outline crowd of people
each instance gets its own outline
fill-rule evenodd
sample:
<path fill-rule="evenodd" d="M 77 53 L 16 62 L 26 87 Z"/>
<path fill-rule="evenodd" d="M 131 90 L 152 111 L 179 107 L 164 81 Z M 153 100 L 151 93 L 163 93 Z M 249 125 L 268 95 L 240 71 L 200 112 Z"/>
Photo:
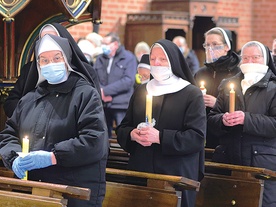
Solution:
<path fill-rule="evenodd" d="M 217 27 L 208 30 L 204 35 L 205 62 L 201 68 L 195 52 L 188 47 L 185 37 L 177 36 L 172 40 L 159 39 L 150 46 L 144 41 L 137 43 L 134 52 L 127 50 L 116 33 L 109 33 L 103 37 L 96 33 L 91 33 L 76 42 L 66 28 L 57 23 L 43 25 L 35 45 L 34 60 L 22 67 L 20 76 L 5 102 L 4 109 L 8 118 L 5 129 L 0 132 L 0 154 L 5 167 L 12 170 L 17 178 L 23 178 L 28 170 L 28 179 L 90 188 L 93 193 L 89 201 L 82 201 L 68 197 L 68 207 L 101 206 L 105 195 L 105 172 L 109 149 L 108 140 L 116 135 L 118 143 L 129 155 L 128 169 L 136 171 L 183 176 L 200 182 L 204 175 L 204 151 L 205 147 L 214 149 L 213 161 L 223 163 L 266 168 L 275 171 L 276 155 L 276 98 L 275 94 L 276 82 L 276 69 L 274 63 L 276 55 L 276 40 L 272 46 L 272 52 L 262 42 L 250 41 L 244 44 L 239 55 L 233 50 L 233 42 L 230 30 Z M 263 207 L 276 206 L 276 182 L 267 180 L 264 185 Z M 183 190 L 181 207 L 195 207 L 196 191 Z M 22 139 L 26 135 L 29 139 L 29 153 L 22 155 Z M 230 91 L 234 91 L 235 99 L 232 103 Z"/>

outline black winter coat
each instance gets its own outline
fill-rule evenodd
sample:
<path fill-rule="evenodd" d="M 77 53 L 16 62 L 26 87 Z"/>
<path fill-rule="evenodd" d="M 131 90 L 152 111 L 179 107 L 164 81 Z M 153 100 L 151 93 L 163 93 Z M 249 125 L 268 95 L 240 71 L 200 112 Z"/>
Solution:
<path fill-rule="evenodd" d="M 220 138 L 220 145 L 216 148 L 213 161 L 234 164 L 257 167 L 269 169 L 276 171 L 276 77 L 270 70 L 263 79 L 249 88 L 243 96 L 241 86 L 241 81 L 243 78 L 243 74 L 241 73 L 230 79 L 223 81 L 220 88 L 220 92 L 215 106 L 208 116 L 208 128 L 217 133 Z M 239 125 L 231 127 L 224 126 L 222 122 L 222 115 L 229 110 L 229 84 L 230 82 L 235 84 L 236 92 L 236 111 L 239 110 L 245 112 L 244 125 Z M 269 207 L 276 206 L 276 182 L 272 181 L 266 180 L 264 186 L 264 194 L 262 207 Z"/>
<path fill-rule="evenodd" d="M 205 66 L 200 69 L 195 75 L 195 79 L 199 87 L 201 81 L 205 81 L 205 87 L 207 90 L 207 94 L 216 97 L 218 96 L 218 88 L 220 84 L 223 79 L 229 78 L 237 74 L 240 70 L 239 66 L 238 66 L 240 62 L 240 58 L 236 53 L 232 52 L 227 52 L 229 53 L 225 56 L 220 57 L 216 62 L 212 63 L 205 63 Z M 218 138 L 215 133 L 213 133 L 209 130 L 207 125 L 206 146 L 206 147 L 213 148 L 215 148 L 218 144 Z M 207 115 L 208 115 L 211 109 L 210 107 L 206 107 L 206 111 Z"/>
<path fill-rule="evenodd" d="M 27 135 L 30 141 L 30 151 L 42 150 L 49 151 L 53 151 L 57 160 L 57 165 L 51 166 L 43 169 L 33 170 L 29 172 L 29 179 L 32 180 L 90 188 L 92 192 L 90 201 L 83 201 L 69 198 L 68 207 L 77 207 L 100 206 L 104 197 L 105 191 L 105 176 L 106 162 L 108 151 L 108 138 L 107 131 L 101 99 L 96 89 L 79 76 L 72 72 L 66 82 L 56 85 L 48 85 L 46 81 L 41 84 L 36 90 L 28 93 L 21 99 L 13 115 L 6 123 L 6 127 L 0 134 L 0 153 L 6 167 L 11 169 L 12 163 L 16 156 L 15 152 L 21 152 L 21 138 Z"/>
<path fill-rule="evenodd" d="M 225 162 L 234 164 L 258 167 L 264 167 L 269 169 L 276 170 L 276 108 L 276 77 L 270 70 L 263 79 L 249 88 L 243 96 L 241 86 L 241 81 L 244 75 L 240 73 L 229 79 L 223 81 L 220 87 L 220 93 L 217 99 L 217 103 L 208 116 L 208 127 L 216 132 L 220 138 L 220 145 L 225 147 L 224 154 Z M 240 125 L 232 127 L 225 127 L 222 122 L 222 117 L 224 113 L 229 111 L 229 93 L 230 89 L 229 86 L 230 82 L 235 84 L 236 99 L 235 108 L 236 111 L 240 110 L 245 112 L 245 116 L 244 125 Z M 271 159 L 267 159 L 267 161 L 261 162 L 257 162 L 257 157 L 265 156 L 266 152 L 270 152 L 267 158 L 271 156 Z"/>

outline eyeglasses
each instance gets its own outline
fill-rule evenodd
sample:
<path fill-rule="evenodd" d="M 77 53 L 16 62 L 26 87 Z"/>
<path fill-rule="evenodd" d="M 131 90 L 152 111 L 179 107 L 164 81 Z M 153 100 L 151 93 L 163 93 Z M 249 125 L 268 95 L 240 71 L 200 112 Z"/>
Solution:
<path fill-rule="evenodd" d="M 58 55 L 54 56 L 52 59 L 44 58 L 38 58 L 38 59 L 37 61 L 40 66 L 43 66 L 49 64 L 50 62 L 55 63 L 62 62 L 63 60 L 64 59 L 62 55 Z"/>
<path fill-rule="evenodd" d="M 219 50 L 223 49 L 225 44 L 223 43 L 218 44 L 214 43 L 215 44 L 209 44 L 203 43 L 203 48 L 208 49 L 208 48 L 212 48 L 214 50 Z"/>
<path fill-rule="evenodd" d="M 253 55 L 251 56 L 241 56 L 242 60 L 242 61 L 246 62 L 250 60 L 250 59 L 254 61 L 257 61 L 264 56 L 260 55 Z"/>

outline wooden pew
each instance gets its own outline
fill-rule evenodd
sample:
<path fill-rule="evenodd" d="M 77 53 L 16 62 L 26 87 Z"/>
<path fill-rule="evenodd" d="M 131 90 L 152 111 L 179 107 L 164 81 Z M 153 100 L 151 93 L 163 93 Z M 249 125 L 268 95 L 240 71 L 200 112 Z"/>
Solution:
<path fill-rule="evenodd" d="M 76 198 L 78 199 L 89 200 L 90 196 L 90 189 L 64 185 L 45 183 L 44 182 L 28 181 L 12 178 L 13 172 L 1 167 L 0 170 L 0 174 L 10 176 L 6 177 L 0 176 L 0 206 L 11 207 L 28 207 L 32 206 L 47 207 L 67 207 L 67 199 L 64 198 L 64 196 Z"/>
<path fill-rule="evenodd" d="M 200 183 L 198 182 L 184 177 L 178 176 L 165 175 L 149 173 L 132 171 L 124 170 L 119 169 L 107 168 L 106 173 L 110 175 L 117 175 L 135 178 L 143 178 L 147 180 L 146 186 L 142 186 L 130 184 L 122 183 L 111 182 L 107 182 L 107 190 L 105 198 L 103 203 L 103 207 L 122 207 L 126 206 L 137 207 L 150 207 L 154 206 L 163 207 L 179 207 L 181 204 L 181 191 L 185 189 L 186 190 L 194 190 L 199 191 Z"/>
<path fill-rule="evenodd" d="M 223 206 L 256 207 L 262 207 L 262 202 L 264 181 L 268 179 L 271 180 L 276 180 L 276 172 L 267 169 L 244 166 L 232 165 L 211 162 L 214 151 L 214 149 L 205 148 L 205 177 L 201 182 L 201 186 L 197 198 L 196 207 L 219 207 Z M 111 162 L 112 167 L 123 169 L 126 168 L 128 159 L 128 154 L 122 150 L 118 144 L 116 139 L 111 139 L 111 159 L 107 162 Z"/>
<path fill-rule="evenodd" d="M 261 207 L 262 205 L 263 192 L 264 180 L 276 180 L 276 172 L 267 169 L 244 166 L 225 164 L 210 162 L 205 162 L 206 173 L 204 178 L 201 182 L 201 187 L 197 199 L 196 207 L 218 207 L 222 206 L 257 207 Z"/>

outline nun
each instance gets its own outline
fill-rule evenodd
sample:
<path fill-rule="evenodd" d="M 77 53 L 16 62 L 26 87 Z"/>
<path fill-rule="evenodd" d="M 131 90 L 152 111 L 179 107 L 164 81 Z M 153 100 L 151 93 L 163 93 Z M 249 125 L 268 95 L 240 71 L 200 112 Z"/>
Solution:
<path fill-rule="evenodd" d="M 104 198 L 106 185 L 105 176 L 105 172 L 108 153 L 108 137 L 107 130 L 101 98 L 96 89 L 92 86 L 84 74 L 87 72 L 85 67 L 76 68 L 72 60 L 73 52 L 67 39 L 49 34 L 45 34 L 36 44 L 35 51 L 36 64 L 35 65 L 36 72 L 41 78 L 37 81 L 35 89 L 31 91 L 21 98 L 12 116 L 6 123 L 6 127 L 0 134 L 0 154 L 6 168 L 12 169 L 17 178 L 23 178 L 27 170 L 29 180 L 68 185 L 77 186 L 91 189 L 91 196 L 89 201 L 68 198 L 68 207 L 101 207 Z M 22 138 L 26 136 L 29 138 L 30 153 L 23 157 L 19 156 L 18 152 L 22 152 Z"/>
<path fill-rule="evenodd" d="M 215 153 L 213 157 L 213 161 L 217 162 L 256 167 L 264 168 L 276 171 L 276 104 L 276 98 L 275 94 L 276 88 L 276 72 L 271 55 L 267 47 L 261 43 L 256 41 L 249 41 L 241 48 L 241 72 L 234 76 L 223 81 L 219 87 L 219 93 L 216 104 L 208 116 L 208 128 L 217 133 L 219 137 L 220 145 L 215 149 Z M 276 181 L 264 180 L 264 191 L 262 207 L 269 207 L 276 206 Z M 230 113 L 229 110 L 229 100 L 230 84 L 234 84 L 235 96 L 235 111 Z"/>
<path fill-rule="evenodd" d="M 196 85 L 189 68 L 181 52 L 175 44 L 168 40 L 162 39 L 152 44 L 150 52 L 150 70 L 153 77 L 148 83 L 138 86 L 131 98 L 129 106 L 126 115 L 116 130 L 117 138 L 118 142 L 123 149 L 130 154 L 128 166 L 128 169 L 137 171 L 180 176 L 195 180 L 199 180 L 203 178 L 204 159 L 203 155 L 205 138 L 206 122 L 206 115 L 202 92 Z M 196 191 L 182 191 L 181 207 L 194 207 L 196 199 Z M 152 96 L 152 106 L 150 108 L 152 120 L 146 117 L 146 95 Z"/>

